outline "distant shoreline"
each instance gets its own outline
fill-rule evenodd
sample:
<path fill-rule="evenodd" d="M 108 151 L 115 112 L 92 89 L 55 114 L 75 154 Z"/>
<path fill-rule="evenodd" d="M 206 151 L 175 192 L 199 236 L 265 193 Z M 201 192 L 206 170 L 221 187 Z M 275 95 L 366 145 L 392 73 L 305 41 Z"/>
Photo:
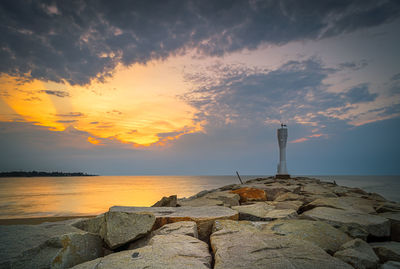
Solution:
<path fill-rule="evenodd" d="M 97 176 L 99 175 L 94 175 L 81 172 L 75 172 L 71 173 L 63 172 L 53 172 L 33 171 L 13 171 L 9 172 L 0 172 L 0 177 L 4 178 L 5 177 L 67 177 L 88 176 Z"/>

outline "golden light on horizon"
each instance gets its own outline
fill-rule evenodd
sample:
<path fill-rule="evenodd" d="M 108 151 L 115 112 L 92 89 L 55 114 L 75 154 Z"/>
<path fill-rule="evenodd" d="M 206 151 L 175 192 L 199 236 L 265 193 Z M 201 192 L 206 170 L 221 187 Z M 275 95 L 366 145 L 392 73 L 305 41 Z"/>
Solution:
<path fill-rule="evenodd" d="M 117 140 L 123 143 L 131 143 L 135 146 L 149 146 L 155 144 L 164 145 L 166 141 L 175 139 L 184 134 L 202 131 L 201 123 L 193 121 L 196 109 L 181 100 L 177 96 L 185 92 L 188 88 L 183 79 L 182 74 L 165 61 L 144 65 L 136 64 L 128 68 L 120 66 L 116 68 L 112 77 L 103 82 L 93 80 L 88 86 L 72 85 L 65 83 L 46 82 L 37 80 L 24 81 L 20 78 L 2 74 L 0 78 L 0 86 L 6 93 L 0 97 L 7 106 L 26 121 L 38 125 L 47 127 L 52 131 L 62 131 L 71 126 L 78 130 L 89 133 L 87 141 L 95 145 L 104 145 L 103 139 Z M 2 112 L 2 120 L 13 121 L 13 116 L 9 113 Z"/>

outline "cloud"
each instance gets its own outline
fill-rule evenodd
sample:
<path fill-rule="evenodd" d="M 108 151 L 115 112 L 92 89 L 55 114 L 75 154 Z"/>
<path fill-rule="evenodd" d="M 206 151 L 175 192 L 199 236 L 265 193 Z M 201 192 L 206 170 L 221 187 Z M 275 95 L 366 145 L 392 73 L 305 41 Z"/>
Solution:
<path fill-rule="evenodd" d="M 366 84 L 363 84 L 352 88 L 346 93 L 344 95 L 348 100 L 352 104 L 364 102 L 370 102 L 375 100 L 378 96 L 378 94 L 374 93 L 370 93 Z"/>
<path fill-rule="evenodd" d="M 233 1 L 194 0 L 182 1 L 175 0 L 163 1 L 121 1 L 117 2 L 88 0 L 84 1 L 39 1 L 7 0 L 0 2 L 0 49 L 0 72 L 23 76 L 29 73 L 32 78 L 61 82 L 65 80 L 72 84 L 87 84 L 92 79 L 102 80 L 111 75 L 117 64 L 145 63 L 153 59 L 163 59 L 172 54 L 181 53 L 189 49 L 196 49 L 200 54 L 211 55 L 220 55 L 244 49 L 254 49 L 263 44 L 280 45 L 294 41 L 320 39 L 379 25 L 391 22 L 400 16 L 400 4 L 397 0 L 377 1 L 369 0 L 337 1 L 323 2 L 315 0 L 311 1 L 243 1 L 239 0 Z"/>
<path fill-rule="evenodd" d="M 52 95 L 63 98 L 66 97 L 70 97 L 70 94 L 69 93 L 65 91 L 51 90 L 42 90 L 38 91 L 41 92 L 45 93 L 49 95 Z"/>
<path fill-rule="evenodd" d="M 61 117 L 83 117 L 84 115 L 83 113 L 79 112 L 70 112 L 66 114 L 56 114 L 56 116 Z"/>
<path fill-rule="evenodd" d="M 78 121 L 76 120 L 59 120 L 56 122 L 61 123 L 73 123 Z"/>
<path fill-rule="evenodd" d="M 303 125 L 312 127 L 314 134 L 320 128 L 331 129 L 342 128 L 348 125 L 358 125 L 399 116 L 396 108 L 400 103 L 387 98 L 383 94 L 371 93 L 368 83 L 355 85 L 349 89 L 344 88 L 334 92 L 330 91 L 330 84 L 326 83 L 329 77 L 335 75 L 341 71 L 341 67 L 327 68 L 320 59 L 312 58 L 301 61 L 289 61 L 273 70 L 252 69 L 244 70 L 242 66 L 220 65 L 209 71 L 215 75 L 203 83 L 201 74 L 191 74 L 184 77 L 197 85 L 193 90 L 182 97 L 186 101 L 198 109 L 197 119 L 207 122 L 208 129 L 230 124 L 235 124 L 239 126 L 262 125 L 275 125 L 280 122 Z"/>

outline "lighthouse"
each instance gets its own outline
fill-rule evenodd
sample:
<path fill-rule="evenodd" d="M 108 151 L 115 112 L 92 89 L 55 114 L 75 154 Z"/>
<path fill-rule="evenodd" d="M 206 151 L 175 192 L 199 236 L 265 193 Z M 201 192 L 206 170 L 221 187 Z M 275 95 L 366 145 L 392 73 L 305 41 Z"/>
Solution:
<path fill-rule="evenodd" d="M 277 169 L 277 171 L 276 178 L 285 179 L 291 178 L 289 174 L 288 174 L 286 162 L 286 148 L 288 133 L 287 127 L 285 124 L 281 124 L 281 128 L 277 129 L 277 133 L 279 148 L 279 156 L 280 154 L 279 163 Z"/>

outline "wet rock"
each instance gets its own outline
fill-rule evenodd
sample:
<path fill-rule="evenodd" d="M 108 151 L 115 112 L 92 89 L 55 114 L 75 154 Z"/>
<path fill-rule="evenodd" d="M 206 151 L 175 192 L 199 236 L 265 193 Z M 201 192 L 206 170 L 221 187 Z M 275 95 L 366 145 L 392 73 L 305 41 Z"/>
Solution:
<path fill-rule="evenodd" d="M 373 202 L 371 200 L 355 197 L 337 197 L 333 198 L 321 198 L 317 199 L 310 203 L 304 206 L 302 209 L 304 211 L 310 210 L 317 207 L 329 207 L 348 211 L 364 213 L 370 214 L 371 213 L 376 213 L 376 212 L 373 206 Z"/>
<path fill-rule="evenodd" d="M 278 219 L 288 219 L 297 217 L 297 212 L 292 209 L 276 209 L 272 206 L 264 202 L 258 202 L 253 204 L 247 205 L 235 206 L 231 208 L 239 212 L 239 219 L 241 220 L 264 221 L 268 221 Z"/>
<path fill-rule="evenodd" d="M 331 254 L 335 253 L 343 244 L 353 239 L 343 232 L 326 223 L 321 221 L 317 221 L 297 219 L 292 219 L 290 220 L 278 220 L 270 223 L 263 228 L 268 229 L 275 234 L 291 238 L 309 241 L 315 244 L 326 251 Z"/>
<path fill-rule="evenodd" d="M 387 213 L 382 213 L 378 215 L 389 220 L 391 225 L 391 240 L 394 241 L 400 242 L 400 212 L 385 212 Z"/>
<path fill-rule="evenodd" d="M 110 208 L 110 212 L 132 212 L 136 213 L 143 212 L 148 212 L 155 215 L 156 219 L 153 229 L 157 229 L 166 224 L 181 221 L 193 221 L 197 223 L 199 239 L 204 241 L 208 241 L 214 221 L 220 219 L 229 219 L 238 220 L 238 213 L 230 208 L 218 206 L 192 207 L 129 207 L 115 206 Z"/>
<path fill-rule="evenodd" d="M 160 201 L 156 202 L 152 207 L 176 207 L 177 205 L 177 195 L 172 195 L 168 197 L 163 197 Z"/>
<path fill-rule="evenodd" d="M 0 226 L 0 234 L 1 238 L 0 243 L 0 268 L 68 268 L 77 264 L 97 258 L 103 255 L 103 242 L 99 236 L 82 231 L 70 225 L 70 222 L 56 222 L 52 223 L 46 223 L 38 225 L 28 225 Z"/>
<path fill-rule="evenodd" d="M 249 201 L 263 201 L 267 200 L 266 192 L 264 190 L 256 188 L 246 187 L 244 187 L 236 190 L 232 190 L 231 193 L 238 194 L 240 197 L 240 203 L 246 202 Z"/>
<path fill-rule="evenodd" d="M 348 242 L 341 246 L 340 250 L 335 253 L 334 256 L 351 265 L 357 269 L 373 269 L 377 267 L 379 260 L 372 248 L 364 241 L 360 239 L 355 239 Z"/>
<path fill-rule="evenodd" d="M 295 268 L 299 269 L 304 268 L 352 268 L 351 266 L 331 256 L 314 244 L 306 241 L 291 239 L 276 235 L 259 232 L 227 231 L 223 229 L 216 232 L 211 235 L 211 246 L 214 253 L 215 261 L 214 269 L 228 268 L 232 269 L 239 268 Z"/>
<path fill-rule="evenodd" d="M 400 243 L 398 242 L 389 241 L 389 242 L 370 243 L 370 245 L 373 249 L 382 262 L 391 261 L 396 261 L 400 262 Z"/>
<path fill-rule="evenodd" d="M 172 223 L 167 224 L 156 230 L 151 232 L 151 233 L 144 237 L 131 243 L 128 248 L 129 249 L 133 249 L 142 247 L 148 245 L 148 244 L 152 237 L 158 235 L 181 234 L 191 236 L 197 238 L 198 238 L 197 224 L 193 221 L 182 221 L 178 222 Z"/>
<path fill-rule="evenodd" d="M 132 250 L 122 251 L 117 253 L 72 267 L 75 269 L 110 269 L 141 268 L 164 269 L 170 269 L 175 268 L 180 269 L 194 268 L 202 269 L 211 268 L 211 256 L 208 250 L 208 245 L 205 243 L 191 236 L 176 234 L 169 235 L 157 235 L 150 240 L 149 246 Z"/>
<path fill-rule="evenodd" d="M 348 232 L 350 236 L 355 237 L 362 237 L 361 239 L 366 238 L 363 234 L 363 229 L 369 234 L 376 237 L 386 237 L 390 235 L 390 223 L 387 219 L 374 215 L 348 211 L 337 209 L 325 207 L 318 207 L 311 210 L 307 211 L 302 214 L 303 217 L 307 217 L 316 220 L 321 220 L 327 222 L 335 227 L 340 228 L 340 227 Z"/>

